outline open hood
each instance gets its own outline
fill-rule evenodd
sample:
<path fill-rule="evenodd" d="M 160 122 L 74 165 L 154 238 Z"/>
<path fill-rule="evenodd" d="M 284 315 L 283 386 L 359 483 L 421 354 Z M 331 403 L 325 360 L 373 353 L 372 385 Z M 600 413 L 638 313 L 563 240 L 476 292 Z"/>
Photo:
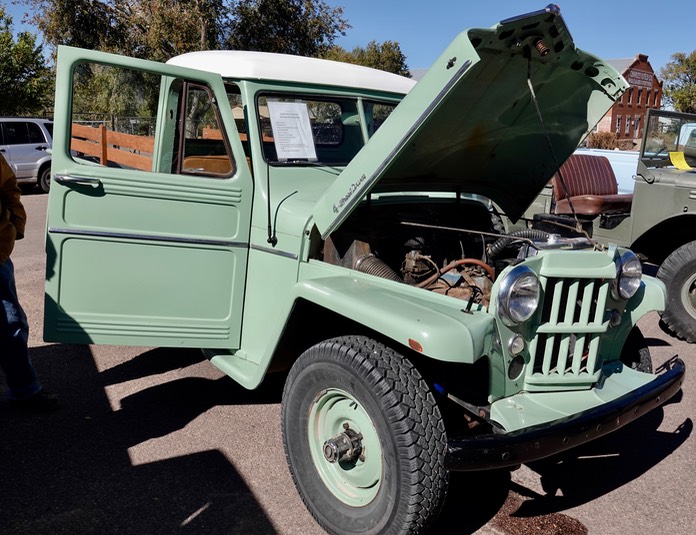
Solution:
<path fill-rule="evenodd" d="M 511 219 L 517 220 L 557 170 L 628 86 L 619 72 L 598 58 L 577 49 L 556 6 L 549 6 L 544 10 L 504 21 L 490 29 L 473 29 L 460 34 L 408 94 L 317 203 L 314 211 L 315 223 L 324 238 L 333 232 L 368 193 L 396 191 L 446 191 L 486 196 L 502 208 Z M 532 98 L 530 83 L 536 96 L 536 103 Z"/>

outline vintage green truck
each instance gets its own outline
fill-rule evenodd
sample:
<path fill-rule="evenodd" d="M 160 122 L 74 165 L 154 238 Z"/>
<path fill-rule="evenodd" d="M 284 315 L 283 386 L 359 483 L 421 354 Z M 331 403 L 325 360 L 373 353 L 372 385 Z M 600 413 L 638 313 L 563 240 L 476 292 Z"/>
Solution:
<path fill-rule="evenodd" d="M 502 235 L 492 210 L 493 202 L 518 218 L 585 135 L 626 88 L 621 75 L 603 61 L 576 48 L 556 6 L 459 34 L 420 82 L 361 67 L 308 58 L 231 51 L 191 53 L 161 64 L 68 47 L 58 49 L 52 181 L 48 202 L 45 340 L 77 343 L 202 348 L 212 364 L 249 389 L 257 387 L 269 372 L 287 373 L 280 413 L 287 462 L 302 500 L 321 526 L 332 534 L 422 533 L 437 515 L 446 495 L 449 471 L 512 467 L 561 452 L 617 429 L 664 403 L 680 390 L 685 364 L 675 357 L 654 376 L 636 322 L 648 312 L 664 308 L 664 284 L 643 274 L 638 257 L 625 248 L 598 245 L 584 238 L 536 241 Z M 107 104 L 115 110 L 97 126 L 91 111 Z"/>
<path fill-rule="evenodd" d="M 650 109 L 647 115 L 634 175 L 634 186 L 630 195 L 607 196 L 602 184 L 606 180 L 615 181 L 611 167 L 600 159 L 578 152 L 561 167 L 561 175 L 569 191 L 574 210 L 557 198 L 565 196 L 558 181 L 548 185 L 512 229 L 529 227 L 567 236 L 589 235 L 593 240 L 607 245 L 611 243 L 630 248 L 655 268 L 657 277 L 665 283 L 667 291 L 666 307 L 661 319 L 673 334 L 692 343 L 696 342 L 696 115 L 674 111 Z M 571 161 L 585 158 L 583 165 L 571 165 Z M 603 155 L 611 162 L 611 151 L 603 151 Z M 576 219 L 584 231 L 576 233 Z"/>

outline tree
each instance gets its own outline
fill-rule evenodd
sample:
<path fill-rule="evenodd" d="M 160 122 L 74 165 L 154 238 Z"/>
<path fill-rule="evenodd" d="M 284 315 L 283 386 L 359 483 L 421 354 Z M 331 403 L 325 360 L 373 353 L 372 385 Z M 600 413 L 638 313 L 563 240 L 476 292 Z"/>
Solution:
<path fill-rule="evenodd" d="M 229 47 L 235 49 L 283 53 L 305 56 L 320 56 L 330 48 L 339 35 L 343 35 L 350 26 L 343 17 L 343 7 L 332 8 L 322 0 L 240 0 L 232 10 L 232 20 L 227 41 Z"/>
<path fill-rule="evenodd" d="M 357 47 L 350 52 L 338 46 L 333 46 L 322 56 L 326 59 L 361 65 L 378 69 L 408 77 L 412 77 L 406 62 L 406 57 L 402 52 L 398 43 L 393 41 L 386 41 L 381 44 L 374 40 L 369 42 L 365 48 Z"/>
<path fill-rule="evenodd" d="M 200 50 L 219 49 L 229 23 L 229 3 L 223 0 L 152 0 L 141 2 L 125 2 L 126 6 L 122 9 L 123 19 L 133 50 L 125 50 L 121 53 L 158 61 L 165 61 L 174 56 L 188 52 Z"/>
<path fill-rule="evenodd" d="M 35 14 L 32 21 L 40 30 L 46 42 L 54 48 L 62 44 L 117 53 L 134 57 L 163 61 L 182 53 L 198 50 L 226 48 L 290 53 L 299 55 L 316 56 L 326 51 L 338 36 L 344 34 L 349 25 L 343 17 L 343 7 L 332 8 L 322 0 L 25 0 L 33 5 Z"/>
<path fill-rule="evenodd" d="M 15 40 L 12 22 L 12 18 L 6 14 L 4 6 L 0 4 L 0 85 L 2 97 L 0 101 L 0 115 L 22 115 L 37 114 L 43 112 L 51 99 L 52 85 L 49 69 L 45 65 L 42 46 L 36 44 L 36 36 L 27 32 L 21 32 Z"/>
<path fill-rule="evenodd" d="M 679 52 L 672 55 L 672 61 L 667 63 L 665 67 L 661 69 L 660 75 L 664 81 L 664 86 L 663 90 L 665 99 L 669 103 L 678 111 L 692 113 L 696 113 L 696 49 L 689 54 Z"/>
<path fill-rule="evenodd" d="M 53 47 L 60 45 L 66 45 L 92 49 L 118 49 L 124 40 L 118 14 L 111 2 L 104 2 L 97 0 L 27 0 L 34 8 L 34 15 L 30 21 L 39 29 L 46 43 Z M 111 43 L 110 48 L 105 45 Z"/>
<path fill-rule="evenodd" d="M 112 52 L 151 60 L 164 61 L 178 54 L 196 50 L 219 48 L 228 25 L 229 0 L 27 0 L 35 6 L 33 21 L 51 46 L 66 45 Z"/>

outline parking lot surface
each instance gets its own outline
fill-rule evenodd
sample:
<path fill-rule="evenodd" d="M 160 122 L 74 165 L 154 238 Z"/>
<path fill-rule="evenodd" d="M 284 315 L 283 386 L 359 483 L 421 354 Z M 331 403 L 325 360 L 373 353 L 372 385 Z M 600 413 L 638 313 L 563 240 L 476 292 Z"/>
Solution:
<path fill-rule="evenodd" d="M 16 413 L 4 401 L 0 403 L 0 472 L 4 486 L 0 512 L 0 534 L 154 534 L 163 533 L 220 534 L 317 534 L 322 532 L 304 508 L 294 488 L 285 462 L 280 433 L 280 399 L 283 377 L 271 376 L 257 391 L 247 391 L 216 370 L 196 350 L 45 344 L 42 339 L 44 256 L 42 251 L 47 196 L 29 192 L 23 199 L 31 219 L 26 239 L 18 243 L 14 257 L 19 293 L 31 323 L 30 354 L 47 388 L 59 394 L 64 407 L 55 414 L 31 415 Z M 672 338 L 660 329 L 656 314 L 640 322 L 657 366 L 677 353 L 687 362 L 687 378 L 680 398 L 613 435 L 562 456 L 509 472 L 453 474 L 446 507 L 432 533 L 527 534 L 696 534 L 694 459 L 696 452 L 692 418 L 696 407 L 695 348 Z M 5 395 L 4 382 L 0 381 L 0 394 Z"/>

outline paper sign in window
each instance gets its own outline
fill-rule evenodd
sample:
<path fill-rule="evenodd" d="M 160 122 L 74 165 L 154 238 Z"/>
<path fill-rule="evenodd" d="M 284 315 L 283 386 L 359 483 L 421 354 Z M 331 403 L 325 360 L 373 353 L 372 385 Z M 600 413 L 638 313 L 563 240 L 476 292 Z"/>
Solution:
<path fill-rule="evenodd" d="M 316 161 L 317 157 L 312 134 L 312 130 L 307 105 L 303 102 L 285 102 L 269 100 L 267 104 L 274 138 L 274 143 L 279 161 L 290 160 L 303 160 Z"/>

